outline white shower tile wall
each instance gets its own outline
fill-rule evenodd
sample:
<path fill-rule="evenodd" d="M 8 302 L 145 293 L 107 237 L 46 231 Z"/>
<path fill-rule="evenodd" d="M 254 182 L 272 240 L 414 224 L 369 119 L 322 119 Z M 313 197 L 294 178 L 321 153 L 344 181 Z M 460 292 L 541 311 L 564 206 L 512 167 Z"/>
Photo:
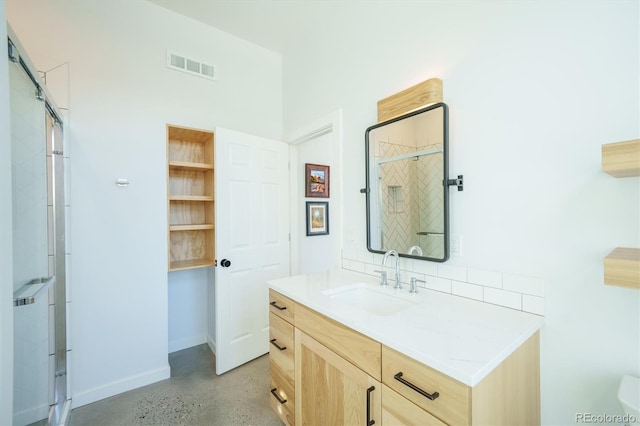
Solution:
<path fill-rule="evenodd" d="M 419 287 L 425 288 L 467 298 L 539 315 L 544 315 L 545 307 L 545 281 L 540 278 L 488 270 L 477 268 L 435 263 L 408 258 L 401 258 L 400 263 L 403 283 L 407 284 L 412 276 L 426 283 L 419 283 Z M 342 268 L 379 277 L 382 263 L 382 255 L 355 249 L 345 249 L 342 253 Z M 386 267 L 390 278 L 392 276 L 390 267 Z"/>

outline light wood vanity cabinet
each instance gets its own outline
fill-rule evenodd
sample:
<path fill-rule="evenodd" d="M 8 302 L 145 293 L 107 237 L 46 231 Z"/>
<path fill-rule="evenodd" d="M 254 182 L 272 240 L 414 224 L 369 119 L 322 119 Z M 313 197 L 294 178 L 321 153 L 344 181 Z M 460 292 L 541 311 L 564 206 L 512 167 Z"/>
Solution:
<path fill-rule="evenodd" d="M 270 289 L 269 294 L 270 301 L 269 330 L 270 347 L 269 351 L 270 361 L 270 389 L 271 395 L 270 404 L 285 425 L 295 425 L 295 348 L 294 335 L 295 303 L 286 297 Z"/>
<path fill-rule="evenodd" d="M 295 332 L 296 348 L 296 425 L 356 425 L 380 424 L 381 414 L 381 383 L 318 341 L 296 328 Z"/>
<path fill-rule="evenodd" d="M 471 387 L 396 351 L 274 291 L 270 289 L 271 339 L 288 343 L 293 332 L 293 368 L 290 356 L 274 348 L 270 349 L 272 388 L 283 389 L 287 396 L 287 403 L 277 403 L 282 396 L 272 398 L 272 405 L 285 424 L 312 425 L 359 425 L 366 424 L 389 425 L 540 425 L 539 378 L 539 334 L 533 335 L 475 386 Z M 283 320 L 284 311 L 289 311 L 287 320 Z M 295 395 L 290 399 L 291 386 Z M 273 301 L 282 309 L 275 308 Z"/>

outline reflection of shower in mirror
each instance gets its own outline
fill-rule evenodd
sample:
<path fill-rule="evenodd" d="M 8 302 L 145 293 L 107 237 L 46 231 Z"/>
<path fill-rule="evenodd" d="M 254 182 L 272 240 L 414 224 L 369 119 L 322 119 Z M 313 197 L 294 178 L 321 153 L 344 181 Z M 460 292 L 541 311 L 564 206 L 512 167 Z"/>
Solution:
<path fill-rule="evenodd" d="M 389 250 L 397 250 L 401 256 L 418 258 L 442 262 L 448 260 L 448 193 L 446 184 L 448 169 L 448 116 L 446 104 L 440 103 L 368 128 L 366 132 L 367 206 L 367 247 L 371 252 L 383 253 Z"/>

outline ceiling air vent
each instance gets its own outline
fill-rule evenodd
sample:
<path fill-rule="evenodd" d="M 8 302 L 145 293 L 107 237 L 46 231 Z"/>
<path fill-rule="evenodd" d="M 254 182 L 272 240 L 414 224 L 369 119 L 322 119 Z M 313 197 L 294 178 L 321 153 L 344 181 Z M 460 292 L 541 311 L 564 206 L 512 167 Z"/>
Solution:
<path fill-rule="evenodd" d="M 167 52 L 166 65 L 169 68 L 213 80 L 216 80 L 215 70 L 215 66 L 171 52 Z"/>

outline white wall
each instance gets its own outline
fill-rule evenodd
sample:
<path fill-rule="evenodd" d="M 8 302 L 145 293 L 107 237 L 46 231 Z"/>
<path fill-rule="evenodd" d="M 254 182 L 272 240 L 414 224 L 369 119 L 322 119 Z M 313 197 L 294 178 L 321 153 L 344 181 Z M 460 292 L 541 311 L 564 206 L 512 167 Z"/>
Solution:
<path fill-rule="evenodd" d="M 199 334 L 198 328 L 206 328 L 207 278 L 203 272 L 198 279 L 167 279 L 166 192 L 166 123 L 209 129 L 220 126 L 273 138 L 281 138 L 282 122 L 281 60 L 278 55 L 144 1 L 117 0 L 106 2 L 10 0 L 7 5 L 7 17 L 37 68 L 46 70 L 69 61 L 69 87 L 71 172 L 70 249 L 74 256 L 68 273 L 74 303 L 71 314 L 70 355 L 71 392 L 76 406 L 167 377 L 169 337 L 178 341 Z M 218 66 L 218 81 L 210 81 L 165 68 L 166 49 Z M 193 326 L 175 323 L 170 335 L 168 321 L 180 317 L 180 311 L 187 315 L 202 313 Z M 116 178 L 127 178 L 131 184 L 125 188 L 115 187 Z M 66 88 L 51 87 L 54 96 L 66 97 Z"/>
<path fill-rule="evenodd" d="M 12 268 L 13 262 L 12 211 L 11 155 L 10 132 L 9 89 L 7 47 L 7 38 L 5 4 L 5 0 L 0 0 L 0 40 L 4 41 L 0 45 L 0 200 L 4 200 L 0 204 L 0 345 L 1 349 L 0 354 L 0 424 L 11 424 L 13 419 L 13 288 L 13 277 Z"/>
<path fill-rule="evenodd" d="M 639 5 L 637 1 L 543 2 L 481 2 L 405 2 L 400 6 L 395 2 L 343 2 L 324 7 L 315 3 L 313 23 L 305 23 L 306 31 L 296 35 L 283 55 L 285 132 L 339 107 L 343 108 L 344 158 L 344 249 L 354 251 L 365 249 L 364 196 L 357 191 L 364 186 L 364 130 L 376 122 L 376 101 L 433 76 L 443 78 L 445 102 L 450 106 L 451 175 L 465 174 L 465 192 L 451 191 L 451 232 L 463 237 L 463 256 L 454 256 L 446 265 L 461 266 L 461 271 L 481 269 L 541 278 L 545 282 L 546 322 L 541 337 L 542 420 L 546 424 L 573 424 L 577 413 L 620 413 L 615 394 L 622 374 L 640 375 L 640 292 L 603 285 L 603 257 L 616 246 L 640 246 L 640 179 L 615 179 L 600 171 L 600 144 L 639 137 Z"/>

